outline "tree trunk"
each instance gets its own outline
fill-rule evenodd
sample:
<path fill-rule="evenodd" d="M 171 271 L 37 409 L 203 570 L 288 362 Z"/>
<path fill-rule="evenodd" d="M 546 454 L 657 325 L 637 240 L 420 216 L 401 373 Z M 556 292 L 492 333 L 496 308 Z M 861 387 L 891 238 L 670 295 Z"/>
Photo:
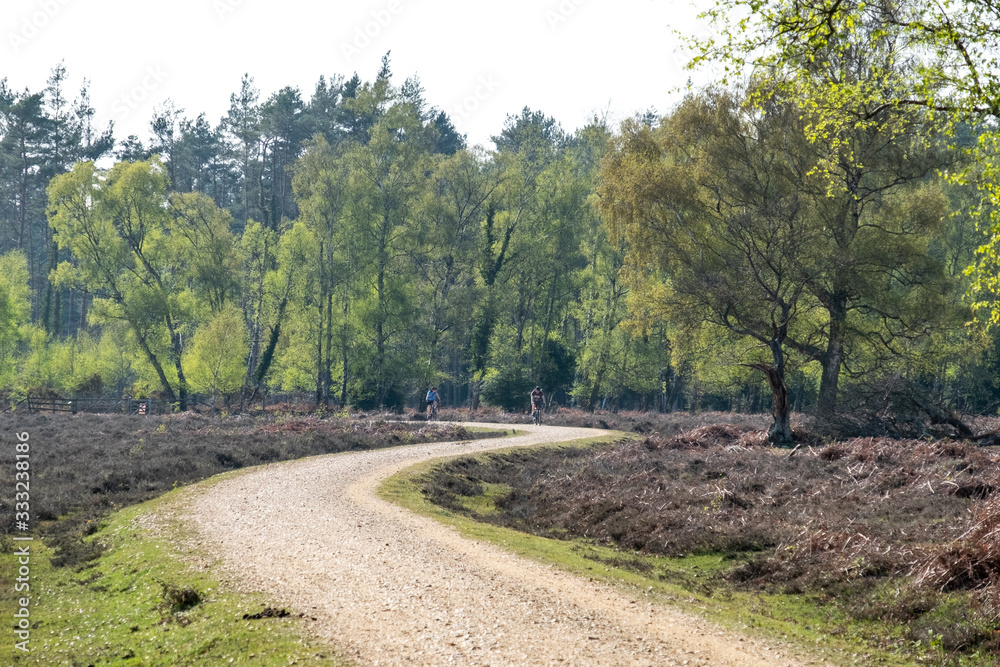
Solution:
<path fill-rule="evenodd" d="M 87 306 L 88 290 L 84 288 L 81 294 L 81 304 L 79 324 L 79 330 L 85 330 L 87 325 Z"/>
<path fill-rule="evenodd" d="M 146 355 L 147 359 L 153 367 L 160 381 L 164 393 L 171 404 L 176 402 L 176 396 L 164 372 L 160 361 L 152 351 L 145 337 L 137 326 L 133 325 L 132 328 L 134 333 L 141 348 Z"/>
<path fill-rule="evenodd" d="M 323 369 L 324 365 L 324 352 L 323 348 L 324 336 L 323 328 L 324 314 L 323 309 L 324 303 L 321 301 L 318 308 L 320 326 L 318 328 L 316 343 L 316 369 L 315 404 L 320 405 L 323 397 L 324 375 Z"/>
<path fill-rule="evenodd" d="M 165 322 L 169 332 L 171 343 L 170 353 L 177 375 L 178 382 L 177 399 L 177 407 L 180 412 L 186 412 L 188 409 L 188 394 L 187 385 L 182 363 L 182 353 L 183 347 L 181 334 L 178 331 L 171 318 L 167 317 Z"/>
<path fill-rule="evenodd" d="M 839 375 L 843 363 L 844 349 L 845 307 L 839 303 L 830 310 L 830 325 L 827 343 L 827 349 L 821 358 L 822 368 L 822 373 L 817 405 L 817 412 L 822 415 L 832 415 L 836 412 L 839 386 Z"/>
<path fill-rule="evenodd" d="M 479 409 L 481 388 L 482 382 L 474 378 L 470 384 L 471 395 L 470 404 L 470 410 L 474 412 Z"/>
<path fill-rule="evenodd" d="M 488 291 L 480 314 L 473 326 L 471 345 L 472 361 L 471 402 L 470 406 L 472 411 L 476 411 L 479 406 L 482 382 L 487 365 L 489 352 L 489 344 L 495 323 L 495 315 L 492 291 Z"/>
<path fill-rule="evenodd" d="M 343 323 L 341 327 L 341 350 L 342 372 L 340 392 L 340 408 L 344 409 L 347 404 L 348 374 L 349 366 L 349 342 L 347 332 L 347 319 L 349 311 L 349 300 L 345 297 L 342 306 Z M 345 295 L 347 294 L 347 289 L 345 285 Z"/>
<path fill-rule="evenodd" d="M 333 331 L 334 323 L 334 295 L 331 287 L 326 296 L 326 321 L 325 325 L 326 331 L 323 385 L 323 404 L 328 406 L 330 402 L 331 390 L 333 385 L 332 370 L 332 366 L 334 358 L 334 335 Z"/>
<path fill-rule="evenodd" d="M 746 365 L 764 373 L 772 392 L 773 402 L 773 423 L 768 432 L 768 439 L 772 445 L 780 447 L 792 446 L 794 439 L 790 424 L 790 408 L 789 393 L 785 380 L 785 364 L 783 346 L 784 332 L 780 332 L 775 338 L 768 342 L 772 355 L 773 364 L 756 363 Z"/>
<path fill-rule="evenodd" d="M 774 405 L 772 415 L 774 421 L 768 432 L 768 439 L 772 445 L 780 447 L 790 446 L 794 440 L 790 424 L 790 412 L 789 393 L 783 377 L 783 369 L 776 368 L 765 364 L 751 364 L 747 366 L 759 370 L 765 374 L 772 392 Z"/>

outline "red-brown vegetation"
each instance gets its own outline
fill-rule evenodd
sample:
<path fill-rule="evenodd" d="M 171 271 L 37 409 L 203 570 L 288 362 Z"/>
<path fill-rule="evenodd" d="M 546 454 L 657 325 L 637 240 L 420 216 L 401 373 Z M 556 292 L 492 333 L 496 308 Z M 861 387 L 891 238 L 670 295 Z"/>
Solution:
<path fill-rule="evenodd" d="M 484 482 L 509 485 L 513 490 L 494 501 L 500 512 L 479 518 L 551 537 L 579 536 L 628 550 L 667 556 L 706 553 L 723 553 L 733 564 L 713 585 L 820 596 L 832 600 L 857 618 L 895 618 L 910 625 L 910 640 L 926 640 L 930 629 L 950 651 L 975 647 L 990 651 L 1000 615 L 1000 497 L 1000 451 L 965 442 L 861 438 L 827 443 L 805 439 L 795 450 L 770 448 L 760 427 L 717 424 L 666 437 L 658 434 L 597 449 L 553 449 L 455 461 L 427 480 L 425 491 L 434 501 L 462 510 L 461 495 L 474 495 Z M 945 595 L 965 591 L 972 606 L 961 623 L 936 614 Z M 892 594 L 872 597 L 891 581 Z"/>

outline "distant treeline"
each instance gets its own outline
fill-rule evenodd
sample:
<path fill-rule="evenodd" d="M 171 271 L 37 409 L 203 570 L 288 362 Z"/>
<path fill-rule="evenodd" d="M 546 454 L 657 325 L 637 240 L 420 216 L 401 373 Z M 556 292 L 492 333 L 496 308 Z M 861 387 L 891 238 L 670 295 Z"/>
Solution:
<path fill-rule="evenodd" d="M 267 392 L 307 392 L 323 403 L 365 407 L 413 405 L 429 385 L 439 385 L 445 403 L 525 409 L 529 389 L 540 384 L 557 402 L 593 408 L 762 410 L 771 407 L 772 393 L 760 372 L 775 350 L 770 325 L 778 322 L 790 407 L 806 410 L 873 382 L 904 381 L 955 405 L 983 411 L 998 399 L 993 340 L 965 330 L 965 275 L 977 244 L 966 191 L 935 176 L 957 154 L 924 138 L 917 119 L 886 121 L 893 148 L 873 152 L 870 171 L 858 176 L 865 194 L 847 193 L 810 169 L 830 158 L 806 140 L 792 100 L 772 109 L 767 127 L 733 93 L 697 92 L 663 119 L 650 112 L 614 129 L 599 119 L 570 133 L 542 112 L 528 109 L 509 117 L 489 148 L 468 147 L 446 114 L 428 103 L 416 77 L 394 86 L 387 57 L 375 79 L 322 77 L 310 97 L 289 86 L 264 99 L 247 75 L 219 124 L 165 104 L 155 110 L 148 137 L 116 140 L 112 127 L 97 129 L 86 86 L 73 98 L 60 64 L 40 93 L 0 88 L 0 385 L 11 399 L 32 396 L 111 396 L 156 394 L 184 410 L 193 392 L 243 401 Z"/>

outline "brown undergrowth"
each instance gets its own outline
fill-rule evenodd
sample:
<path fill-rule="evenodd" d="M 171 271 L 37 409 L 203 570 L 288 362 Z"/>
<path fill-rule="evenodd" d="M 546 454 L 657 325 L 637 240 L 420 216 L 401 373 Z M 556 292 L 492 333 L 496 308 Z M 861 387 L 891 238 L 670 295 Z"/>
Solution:
<path fill-rule="evenodd" d="M 506 491 L 492 498 L 496 509 L 477 518 L 545 536 L 590 538 L 600 543 L 654 555 L 724 554 L 732 565 L 715 577 L 714 586 L 811 596 L 840 608 L 849 618 L 897 621 L 907 627 L 902 641 L 926 642 L 930 636 L 949 653 L 980 651 L 1000 655 L 1000 517 L 1000 452 L 964 442 L 862 438 L 828 443 L 803 441 L 796 450 L 777 450 L 766 445 L 763 432 L 743 425 L 708 425 L 674 436 L 655 435 L 599 449 L 553 449 L 460 459 L 439 468 L 424 484 L 424 494 L 439 504 L 468 513 L 463 497 L 481 494 L 486 483 Z"/>
<path fill-rule="evenodd" d="M 769 414 L 745 414 L 726 412 L 689 412 L 657 413 L 637 411 L 586 411 L 581 409 L 558 407 L 547 409 L 543 415 L 543 423 L 547 425 L 605 429 L 664 436 L 678 435 L 702 427 L 714 425 L 737 424 L 751 428 L 766 429 L 772 420 Z M 512 424 L 528 424 L 533 421 L 530 412 L 508 412 L 489 407 L 482 407 L 477 410 L 444 408 L 439 410 L 438 419 L 444 421 L 467 421 Z M 412 418 L 422 418 L 423 413 L 412 413 Z M 797 422 L 802 420 L 801 416 L 796 415 Z"/>

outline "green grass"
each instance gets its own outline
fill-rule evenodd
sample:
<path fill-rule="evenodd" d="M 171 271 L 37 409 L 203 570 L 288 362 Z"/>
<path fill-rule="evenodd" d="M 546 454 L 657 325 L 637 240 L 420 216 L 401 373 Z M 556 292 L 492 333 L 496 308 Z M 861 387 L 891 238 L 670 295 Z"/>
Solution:
<path fill-rule="evenodd" d="M 467 510 L 481 516 L 487 516 L 495 514 L 499 511 L 495 503 L 495 499 L 506 495 L 513 491 L 513 487 L 505 484 L 483 483 L 483 492 L 481 495 L 469 497 L 461 497 L 460 501 Z"/>
<path fill-rule="evenodd" d="M 108 548 L 100 558 L 81 570 L 51 567 L 52 552 L 38 539 L 31 543 L 31 574 L 32 582 L 30 654 L 16 650 L 8 633 L 1 656 L 0 663 L 16 665 L 94 665 L 149 666 L 246 664 L 272 666 L 292 664 L 342 666 L 350 663 L 338 659 L 329 647 L 308 637 L 308 619 L 293 616 L 244 621 L 243 615 L 261 613 L 269 603 L 264 597 L 238 593 L 212 574 L 212 566 L 195 567 L 191 552 L 176 547 L 187 538 L 183 526 L 169 524 L 158 538 L 135 526 L 137 518 L 161 508 L 176 497 L 172 492 L 161 498 L 115 513 L 88 539 L 104 541 Z M 9 552 L 0 556 L 0 579 L 7 590 L 16 564 Z M 14 612 L 14 601 L 4 596 L 0 610 L 8 628 Z M 211 562 L 207 554 L 197 554 L 197 561 Z"/>
<path fill-rule="evenodd" d="M 456 529 L 466 537 L 496 544 L 522 556 L 619 587 L 629 595 L 671 606 L 702 616 L 732 630 L 790 643 L 811 655 L 836 664 L 913 665 L 917 660 L 943 664 L 932 655 L 903 655 L 896 651 L 879 649 L 880 639 L 899 635 L 899 627 L 876 622 L 869 623 L 849 622 L 832 605 L 824 604 L 821 594 L 780 595 L 736 591 L 714 576 L 732 567 L 733 561 L 718 555 L 691 555 L 681 558 L 651 556 L 622 551 L 582 540 L 561 540 L 535 536 L 477 521 L 432 504 L 419 491 L 416 481 L 446 458 L 412 466 L 384 482 L 379 491 L 380 496 L 410 510 L 433 518 Z M 484 494 L 461 500 L 466 508 L 484 516 L 497 511 L 492 499 L 505 492 L 503 484 L 484 484 Z M 575 447 L 585 444 L 601 444 L 623 437 L 622 433 L 610 433 L 605 437 L 571 444 Z"/>

